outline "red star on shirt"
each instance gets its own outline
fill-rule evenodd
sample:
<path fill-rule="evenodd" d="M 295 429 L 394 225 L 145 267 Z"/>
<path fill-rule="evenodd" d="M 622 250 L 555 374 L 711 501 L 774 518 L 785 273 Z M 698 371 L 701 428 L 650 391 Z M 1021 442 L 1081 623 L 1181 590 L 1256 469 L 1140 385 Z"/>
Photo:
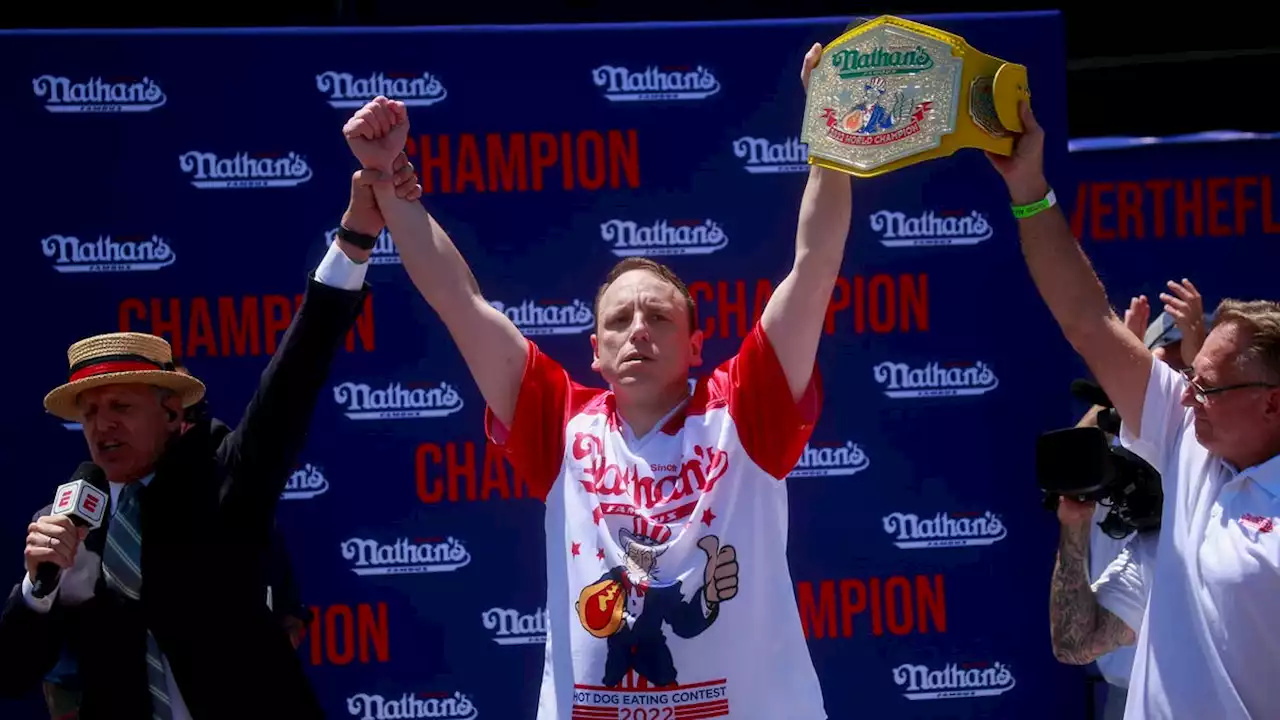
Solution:
<path fill-rule="evenodd" d="M 716 516 L 712 512 L 710 508 L 706 508 L 702 516 L 702 522 L 709 527 Z"/>
<path fill-rule="evenodd" d="M 573 542 L 571 549 L 571 554 L 576 557 L 580 554 L 580 542 Z"/>
<path fill-rule="evenodd" d="M 597 558 L 603 560 L 605 557 L 605 552 L 603 548 L 599 548 L 597 554 Z"/>

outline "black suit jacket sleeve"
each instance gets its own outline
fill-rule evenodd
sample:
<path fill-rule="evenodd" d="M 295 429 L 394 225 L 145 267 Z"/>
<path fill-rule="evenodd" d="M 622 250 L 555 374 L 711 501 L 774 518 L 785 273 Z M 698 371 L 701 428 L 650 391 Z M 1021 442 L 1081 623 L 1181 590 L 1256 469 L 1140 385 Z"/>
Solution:
<path fill-rule="evenodd" d="M 292 467 L 304 446 L 316 401 L 327 379 L 334 355 L 359 313 L 369 289 L 367 283 L 360 291 L 350 291 L 321 284 L 311 276 L 302 302 L 265 370 L 238 426 L 221 442 L 217 460 L 227 473 L 221 490 L 221 508 L 227 521 L 260 534 L 266 542 L 276 506 Z"/>
<path fill-rule="evenodd" d="M 55 601 L 48 613 L 38 613 L 28 607 L 22 593 L 22 583 L 20 579 L 9 595 L 0 614 L 0 696 L 20 696 L 37 687 L 58 662 L 67 634 L 67 609 Z M 51 505 L 34 516 L 33 520 L 49 513 Z"/>

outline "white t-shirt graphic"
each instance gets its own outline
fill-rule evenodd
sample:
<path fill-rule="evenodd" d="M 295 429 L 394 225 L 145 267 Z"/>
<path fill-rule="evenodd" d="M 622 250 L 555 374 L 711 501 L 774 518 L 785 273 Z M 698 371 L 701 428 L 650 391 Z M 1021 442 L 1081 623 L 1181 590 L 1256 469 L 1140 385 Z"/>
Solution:
<path fill-rule="evenodd" d="M 793 401 L 782 367 L 758 324 L 735 355 L 693 386 L 690 396 L 646 436 L 637 439 L 616 412 L 613 392 L 578 385 L 532 342 L 510 432 L 486 409 L 486 431 L 546 502 L 549 631 L 538 719 L 725 717 L 747 720 L 825 720 L 821 691 L 803 634 L 786 557 L 787 503 L 783 480 L 802 455 L 822 404 L 817 369 L 800 403 Z"/>

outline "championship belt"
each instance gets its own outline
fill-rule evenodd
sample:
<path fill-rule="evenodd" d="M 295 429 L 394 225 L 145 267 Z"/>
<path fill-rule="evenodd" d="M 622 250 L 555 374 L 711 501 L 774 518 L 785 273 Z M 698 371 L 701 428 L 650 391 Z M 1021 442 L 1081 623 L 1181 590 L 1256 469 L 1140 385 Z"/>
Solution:
<path fill-rule="evenodd" d="M 957 35 L 897 17 L 882 16 L 847 31 L 824 48 L 820 62 L 811 73 L 800 141 L 808 145 L 808 163 L 868 178 L 928 160 L 948 156 L 962 148 L 976 148 L 1003 155 L 1011 155 L 1015 133 L 1023 131 L 1018 111 L 1018 101 L 1030 98 L 1026 68 L 976 51 Z"/>
<path fill-rule="evenodd" d="M 623 622 L 623 612 L 628 595 L 621 582 L 611 579 L 604 579 L 583 589 L 581 593 L 576 607 L 581 624 L 589 633 L 598 638 L 606 638 L 617 632 Z"/>

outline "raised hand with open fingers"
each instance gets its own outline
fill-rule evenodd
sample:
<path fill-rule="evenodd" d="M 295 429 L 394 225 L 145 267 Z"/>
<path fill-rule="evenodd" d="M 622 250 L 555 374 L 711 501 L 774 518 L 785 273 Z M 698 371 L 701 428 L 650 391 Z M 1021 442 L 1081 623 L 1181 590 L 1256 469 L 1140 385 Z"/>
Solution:
<path fill-rule="evenodd" d="M 1203 300 L 1199 291 L 1189 279 L 1184 278 L 1180 284 L 1171 280 L 1167 282 L 1170 293 L 1161 293 L 1159 297 L 1165 304 L 1163 310 L 1173 317 L 1176 325 L 1182 333 L 1181 353 L 1184 364 L 1190 366 L 1204 342 L 1207 332 L 1204 322 Z"/>
<path fill-rule="evenodd" d="M 1125 310 L 1123 317 L 1125 326 L 1140 340 L 1144 340 L 1150 317 L 1150 306 L 1148 298 L 1144 295 L 1131 298 L 1129 308 Z"/>
<path fill-rule="evenodd" d="M 392 163 L 405 147 L 409 128 L 407 109 L 403 103 L 379 95 L 355 113 L 343 127 L 343 133 L 351 150 L 363 168 L 382 171 L 389 177 L 393 174 Z"/>

